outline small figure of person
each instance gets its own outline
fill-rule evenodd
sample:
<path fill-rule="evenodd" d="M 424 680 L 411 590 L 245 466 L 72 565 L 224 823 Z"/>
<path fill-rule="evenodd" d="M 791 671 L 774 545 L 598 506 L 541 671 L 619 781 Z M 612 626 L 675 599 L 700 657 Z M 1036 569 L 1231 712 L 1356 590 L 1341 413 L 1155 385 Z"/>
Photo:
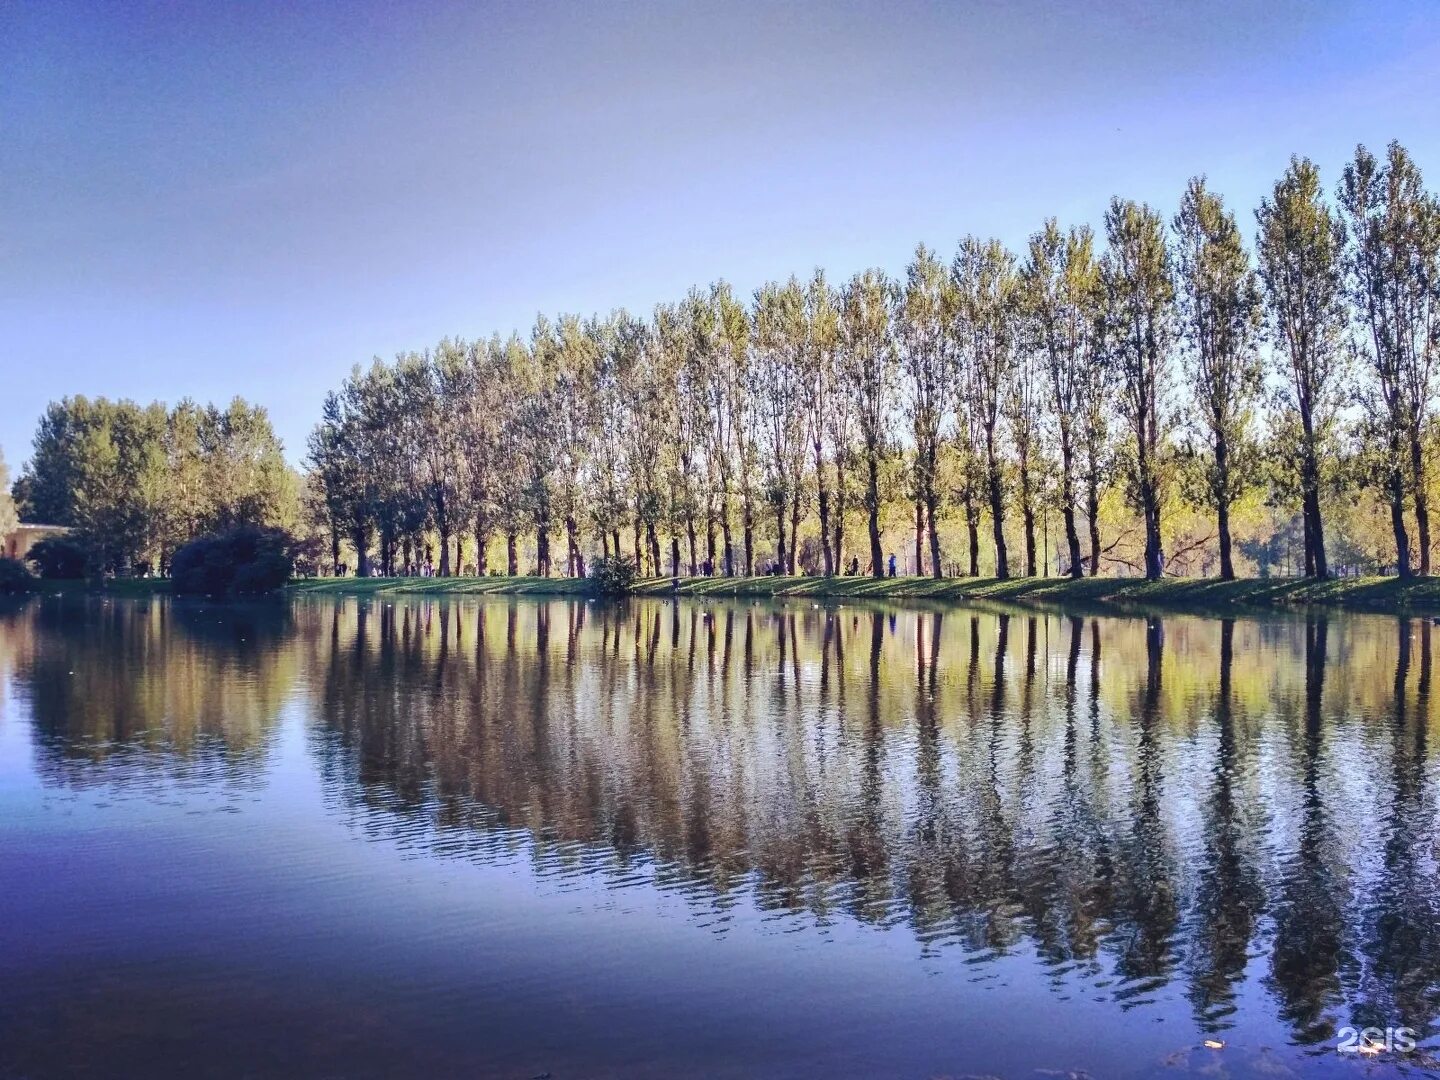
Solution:
<path fill-rule="evenodd" d="M 888 576 L 891 578 L 895 578 L 897 574 L 897 557 L 893 552 L 889 555 L 888 566 Z"/>
<path fill-rule="evenodd" d="M 848 571 L 848 576 L 857 576 L 859 572 L 859 563 L 858 556 L 852 556 Z"/>

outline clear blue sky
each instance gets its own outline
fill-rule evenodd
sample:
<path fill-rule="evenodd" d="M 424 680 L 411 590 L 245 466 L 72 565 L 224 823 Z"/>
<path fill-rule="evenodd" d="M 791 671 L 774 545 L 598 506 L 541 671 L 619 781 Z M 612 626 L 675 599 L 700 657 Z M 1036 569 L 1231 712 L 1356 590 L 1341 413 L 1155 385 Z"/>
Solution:
<path fill-rule="evenodd" d="M 1294 151 L 1316 158 L 1331 185 L 1353 145 L 1401 139 L 1440 188 L 1440 2 L 1071 2 L 728 4 L 123 3 L 11 0 L 0 7 L 0 439 L 13 470 L 27 457 L 36 419 L 48 401 L 69 394 L 225 401 L 237 393 L 267 406 L 294 462 L 324 398 L 354 364 L 441 338 L 529 328 L 537 311 L 639 309 L 724 275 L 741 289 L 822 264 L 837 279 L 871 264 L 898 271 L 921 239 L 947 253 L 969 231 L 1020 244 L 1046 215 L 1095 222 L 1113 193 L 1149 200 L 1170 213 L 1188 176 L 1203 171 L 1240 211 L 1248 234 L 1251 208 Z"/>

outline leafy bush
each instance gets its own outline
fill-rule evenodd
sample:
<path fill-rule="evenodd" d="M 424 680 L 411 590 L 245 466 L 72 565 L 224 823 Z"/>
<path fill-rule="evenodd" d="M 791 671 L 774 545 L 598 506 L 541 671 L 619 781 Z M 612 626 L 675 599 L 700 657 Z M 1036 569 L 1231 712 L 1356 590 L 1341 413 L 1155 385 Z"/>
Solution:
<path fill-rule="evenodd" d="M 637 574 L 635 564 L 628 558 L 622 555 L 603 555 L 594 560 L 590 568 L 589 579 L 591 590 L 601 595 L 614 596 L 629 594 L 633 589 Z"/>
<path fill-rule="evenodd" d="M 49 580 L 62 579 L 80 579 L 86 576 L 89 558 L 87 548 L 73 537 L 54 536 L 39 541 L 30 548 L 25 557 L 41 578 Z"/>
<path fill-rule="evenodd" d="M 172 588 L 175 593 L 215 596 L 228 595 L 238 596 L 263 594 L 284 587 L 294 572 L 294 541 L 284 530 L 255 526 L 243 526 L 192 541 L 177 550 L 171 560 Z"/>
<path fill-rule="evenodd" d="M 17 559 L 0 556 L 0 595 L 16 595 L 28 592 L 34 587 L 35 579 L 23 562 Z"/>

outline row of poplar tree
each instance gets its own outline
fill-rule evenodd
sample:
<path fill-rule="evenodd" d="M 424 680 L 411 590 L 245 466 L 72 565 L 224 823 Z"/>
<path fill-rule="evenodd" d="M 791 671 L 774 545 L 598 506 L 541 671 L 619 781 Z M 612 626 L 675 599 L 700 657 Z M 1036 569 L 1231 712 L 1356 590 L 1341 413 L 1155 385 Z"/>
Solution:
<path fill-rule="evenodd" d="M 898 494 L 913 508 L 917 570 L 944 572 L 940 523 L 954 510 L 968 537 L 968 572 L 979 574 L 982 543 L 996 575 L 1037 572 L 1037 515 L 1053 505 L 1064 527 L 1057 565 L 1072 576 L 1099 572 L 1103 559 L 1101 501 L 1112 488 L 1123 496 L 1142 530 L 1144 574 L 1164 573 L 1167 510 L 1181 500 L 1213 518 L 1221 576 L 1234 576 L 1231 509 L 1262 485 L 1274 501 L 1299 507 L 1305 573 L 1327 575 L 1324 503 L 1346 485 L 1374 484 L 1387 509 L 1399 574 L 1431 569 L 1427 485 L 1440 332 L 1440 208 L 1405 149 L 1393 143 L 1382 158 L 1359 147 L 1330 195 L 1312 161 L 1295 157 L 1254 212 L 1254 245 L 1218 194 L 1192 179 L 1173 216 L 1117 197 L 1104 214 L 1102 251 L 1090 228 L 1046 222 L 1018 255 L 996 241 L 966 238 L 950 260 L 921 245 L 898 281 L 873 268 L 835 285 L 822 274 L 761 286 L 747 301 L 722 281 L 641 316 L 539 318 L 528 338 L 454 341 L 354 372 L 328 400 L 309 444 L 311 505 L 338 566 L 344 543 L 364 573 L 412 569 L 434 537 L 440 574 L 500 566 L 517 573 L 520 538 L 533 537 L 537 572 L 557 570 L 552 544 L 565 543 L 564 571 L 584 575 L 587 550 L 631 557 L 654 572 L 720 572 L 884 572 L 881 509 Z M 864 522 L 864 548 L 846 550 L 847 521 Z M 1022 538 L 1023 554 L 1009 550 L 1006 522 Z"/>

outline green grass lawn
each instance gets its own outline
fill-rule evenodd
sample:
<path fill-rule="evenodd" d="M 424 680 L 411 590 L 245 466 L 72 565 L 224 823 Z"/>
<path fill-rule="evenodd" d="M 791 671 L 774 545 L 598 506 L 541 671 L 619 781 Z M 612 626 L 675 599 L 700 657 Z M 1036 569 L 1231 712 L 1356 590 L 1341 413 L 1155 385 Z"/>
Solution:
<path fill-rule="evenodd" d="M 291 592 L 303 594 L 360 596 L 382 594 L 432 595 L 479 594 L 586 595 L 588 583 L 583 579 L 560 577 L 516 576 L 467 577 L 458 576 L 447 578 L 400 577 L 396 578 L 321 578 L 296 580 L 288 587 Z"/>
<path fill-rule="evenodd" d="M 1425 578 L 1402 582 L 1396 578 L 1349 578 L 1324 581 L 1285 578 L 1249 579 L 1226 582 L 1215 579 L 1173 579 L 1151 582 L 1136 578 L 1062 579 L 1052 578 L 992 579 L 903 577 L 883 580 L 861 577 L 680 578 L 678 589 L 680 595 L 728 597 L 795 597 L 867 600 L 984 600 L 1025 604 L 1152 608 L 1203 611 L 1316 605 L 1373 611 L 1440 610 L 1440 578 Z M 318 595 L 426 594 L 430 595 L 483 594 L 584 595 L 586 583 L 575 578 L 502 577 L 315 579 L 293 583 L 291 592 Z M 642 595 L 669 595 L 676 591 L 672 578 L 642 579 L 635 590 Z"/>
<path fill-rule="evenodd" d="M 79 595 L 90 594 L 135 597 L 147 597 L 157 595 L 168 595 L 171 590 L 170 580 L 162 578 L 115 578 L 98 585 L 85 579 L 41 580 L 36 583 L 35 591 L 42 595 Z"/>
<path fill-rule="evenodd" d="M 1225 582 L 1214 579 L 1166 579 L 1155 583 L 1136 578 L 1063 579 L 1051 578 L 988 579 L 904 577 L 880 580 L 864 577 L 681 577 L 678 592 L 687 596 L 896 601 L 954 601 L 979 600 L 1028 605 L 1119 610 L 1152 608 L 1175 611 L 1214 612 L 1316 606 L 1382 612 L 1426 611 L 1440 613 L 1440 577 L 1419 578 L 1404 582 L 1392 577 L 1350 578 L 1322 581 L 1289 578 L 1247 579 Z M 402 595 L 587 595 L 586 581 L 562 577 L 498 576 L 438 578 L 326 578 L 295 581 L 287 591 L 299 595 L 332 596 Z M 41 594 L 98 594 L 135 597 L 169 594 L 168 580 L 152 579 L 114 579 L 98 587 L 84 581 L 47 581 L 39 584 Z M 671 577 L 643 579 L 635 587 L 639 595 L 668 596 L 676 591 Z"/>

